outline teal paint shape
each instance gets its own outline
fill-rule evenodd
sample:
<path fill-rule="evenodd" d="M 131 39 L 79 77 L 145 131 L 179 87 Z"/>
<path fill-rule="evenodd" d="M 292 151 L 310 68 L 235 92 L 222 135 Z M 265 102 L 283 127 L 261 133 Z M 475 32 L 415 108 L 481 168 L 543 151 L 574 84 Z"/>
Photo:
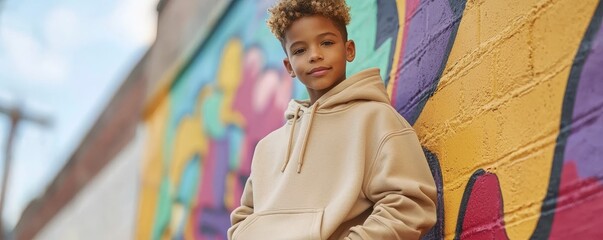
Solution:
<path fill-rule="evenodd" d="M 152 233 L 152 240 L 160 240 L 163 233 L 167 227 L 170 221 L 171 215 L 171 209 L 172 201 L 170 191 L 170 185 L 166 175 L 164 174 L 162 178 L 160 187 L 158 203 L 156 211 L 155 219 L 153 228 Z"/>
<path fill-rule="evenodd" d="M 229 170 L 233 171 L 240 168 L 241 160 L 241 148 L 243 140 L 245 133 L 241 128 L 237 126 L 231 125 L 228 130 L 229 160 Z"/>
<path fill-rule="evenodd" d="M 188 161 L 182 173 L 178 189 L 177 197 L 177 201 L 181 202 L 187 208 L 191 206 L 192 201 L 197 194 L 199 184 L 201 180 L 201 170 L 200 157 L 196 154 L 192 159 Z"/>
<path fill-rule="evenodd" d="M 384 80 L 389 73 L 387 72 L 392 44 L 392 39 L 387 39 L 376 49 L 376 43 L 378 16 L 377 0 L 346 0 L 351 9 L 351 21 L 347 28 L 348 30 L 348 38 L 355 41 L 356 49 L 356 56 L 355 60 L 347 65 L 346 74 L 350 76 L 358 72 L 369 68 L 376 67 L 380 68 L 380 75 Z"/>
<path fill-rule="evenodd" d="M 192 202 L 195 198 L 199 189 L 199 185 L 202 178 L 200 159 L 199 155 L 195 155 L 192 159 L 187 162 L 183 170 L 178 187 L 178 191 L 176 195 L 176 202 L 180 204 L 184 207 L 184 212 L 179 221 L 180 224 L 175 235 L 177 238 L 183 236 L 185 227 L 188 219 L 191 213 Z"/>
<path fill-rule="evenodd" d="M 221 122 L 220 117 L 220 109 L 223 102 L 223 93 L 217 91 L 213 91 L 207 98 L 203 103 L 202 110 L 202 114 L 203 122 L 205 130 L 210 137 L 214 139 L 221 139 L 225 136 L 226 130 L 225 125 Z"/>

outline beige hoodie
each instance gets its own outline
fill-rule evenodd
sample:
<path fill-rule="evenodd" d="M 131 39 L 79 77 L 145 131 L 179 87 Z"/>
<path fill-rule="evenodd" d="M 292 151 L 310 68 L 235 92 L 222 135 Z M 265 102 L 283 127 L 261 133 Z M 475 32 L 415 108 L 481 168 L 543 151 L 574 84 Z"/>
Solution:
<path fill-rule="evenodd" d="M 285 115 L 287 120 L 286 124 L 268 135 L 257 144 L 253 158 L 251 174 L 246 184 L 239 208 L 235 209 L 231 215 L 232 226 L 228 232 L 228 239 L 246 240 L 275 239 L 418 239 L 432 227 L 436 219 L 436 188 L 425 157 L 414 130 L 391 106 L 378 70 L 374 68 L 363 71 L 350 77 L 336 86 L 310 106 L 308 101 L 291 101 Z"/>

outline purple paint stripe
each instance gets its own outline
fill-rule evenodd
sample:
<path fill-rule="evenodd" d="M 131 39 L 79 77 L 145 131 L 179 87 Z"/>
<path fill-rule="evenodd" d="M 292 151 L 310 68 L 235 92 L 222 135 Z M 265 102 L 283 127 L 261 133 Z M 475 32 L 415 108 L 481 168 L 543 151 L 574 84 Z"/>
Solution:
<path fill-rule="evenodd" d="M 214 175 L 213 183 L 214 189 L 213 196 L 215 207 L 221 209 L 225 209 L 224 199 L 225 195 L 226 183 L 226 177 L 228 174 L 229 166 L 229 155 L 230 155 L 228 142 L 230 139 L 226 138 L 222 140 L 217 140 L 215 145 L 216 149 L 216 153 Z M 232 131 L 232 128 L 227 130 Z"/>
<path fill-rule="evenodd" d="M 227 230 L 230 226 L 230 214 L 226 211 L 211 209 L 202 209 L 203 214 L 199 216 L 199 221 L 200 225 L 196 229 L 197 233 L 196 236 L 197 238 L 220 237 L 225 238 Z"/>
<path fill-rule="evenodd" d="M 399 112 L 413 124 L 422 109 L 420 103 L 425 101 L 433 84 L 437 84 L 438 80 L 439 71 L 447 56 L 447 52 L 450 35 L 453 29 L 453 14 L 448 1 L 444 0 L 438 0 L 436 1 L 422 2 L 419 8 L 410 21 L 403 58 L 399 66 L 399 75 L 397 91 L 394 95 L 396 98 L 395 105 Z"/>
<path fill-rule="evenodd" d="M 582 70 L 578 84 L 574 106 L 572 122 L 572 131 L 567 143 L 565 151 L 565 161 L 575 161 L 578 171 L 579 176 L 583 178 L 603 176 L 603 67 L 603 28 L 603 24 L 601 24 L 591 46 L 591 50 L 586 59 Z"/>

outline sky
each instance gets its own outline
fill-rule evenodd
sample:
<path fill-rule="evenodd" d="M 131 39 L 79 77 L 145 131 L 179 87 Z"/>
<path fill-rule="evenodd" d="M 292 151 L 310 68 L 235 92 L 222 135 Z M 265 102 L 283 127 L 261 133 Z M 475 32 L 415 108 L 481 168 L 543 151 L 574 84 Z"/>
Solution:
<path fill-rule="evenodd" d="M 20 106 L 25 112 L 45 117 L 51 121 L 51 125 L 47 127 L 24 121 L 17 127 L 17 135 L 14 141 L 13 156 L 5 202 L 3 218 L 7 228 L 13 229 L 23 210 L 31 200 L 41 195 L 79 145 L 113 95 L 135 65 L 148 49 L 155 39 L 157 0 L 94 0 L 90 1 L 72 0 L 2 0 L 0 11 L 0 104 L 11 106 Z M 9 118 L 0 113 L 0 176 L 4 167 L 5 158 L 4 151 L 9 130 Z"/>

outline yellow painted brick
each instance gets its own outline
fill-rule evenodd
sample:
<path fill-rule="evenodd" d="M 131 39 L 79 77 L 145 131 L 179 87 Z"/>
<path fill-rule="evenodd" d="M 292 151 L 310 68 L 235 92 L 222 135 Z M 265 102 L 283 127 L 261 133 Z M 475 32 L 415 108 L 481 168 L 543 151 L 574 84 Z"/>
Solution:
<path fill-rule="evenodd" d="M 458 29 L 456 37 L 454 42 L 454 46 L 451 51 L 448 60 L 447 66 L 450 66 L 469 53 L 477 49 L 480 43 L 479 38 L 479 26 L 478 22 L 479 14 L 477 7 L 464 10 L 463 17 Z"/>
<path fill-rule="evenodd" d="M 495 80 L 496 76 L 495 71 L 495 63 L 494 52 L 488 52 L 484 54 L 476 65 L 469 68 L 466 73 L 460 73 L 466 76 L 462 77 L 466 87 L 466 91 L 462 93 L 464 101 L 463 106 L 468 107 L 468 109 L 464 109 L 463 112 L 473 113 L 480 112 L 481 107 L 495 98 L 496 85 L 492 84 Z"/>
<path fill-rule="evenodd" d="M 501 32 L 502 28 L 507 27 L 512 21 L 528 14 L 532 8 L 539 1 L 534 0 L 510 1 L 506 0 L 489 0 L 481 2 L 480 6 L 480 23 L 481 29 L 480 34 L 480 38 L 485 41 L 496 36 Z M 518 24 L 522 24 L 526 22 L 518 22 Z"/>
<path fill-rule="evenodd" d="M 496 81 L 497 95 L 501 96 L 505 94 L 508 94 L 511 89 L 518 85 L 523 84 L 532 79 L 532 67 L 531 52 L 529 44 L 530 32 L 526 29 L 525 31 L 521 31 L 501 43 L 496 52 L 496 59 L 494 79 Z"/>
<path fill-rule="evenodd" d="M 563 59 L 574 58 L 576 51 L 591 17 L 594 11 L 597 0 L 591 0 L 576 1 L 570 0 L 558 0 L 549 5 L 534 22 L 533 33 L 533 38 L 535 43 L 534 62 L 534 66 L 536 73 L 543 72 L 552 67 Z"/>

